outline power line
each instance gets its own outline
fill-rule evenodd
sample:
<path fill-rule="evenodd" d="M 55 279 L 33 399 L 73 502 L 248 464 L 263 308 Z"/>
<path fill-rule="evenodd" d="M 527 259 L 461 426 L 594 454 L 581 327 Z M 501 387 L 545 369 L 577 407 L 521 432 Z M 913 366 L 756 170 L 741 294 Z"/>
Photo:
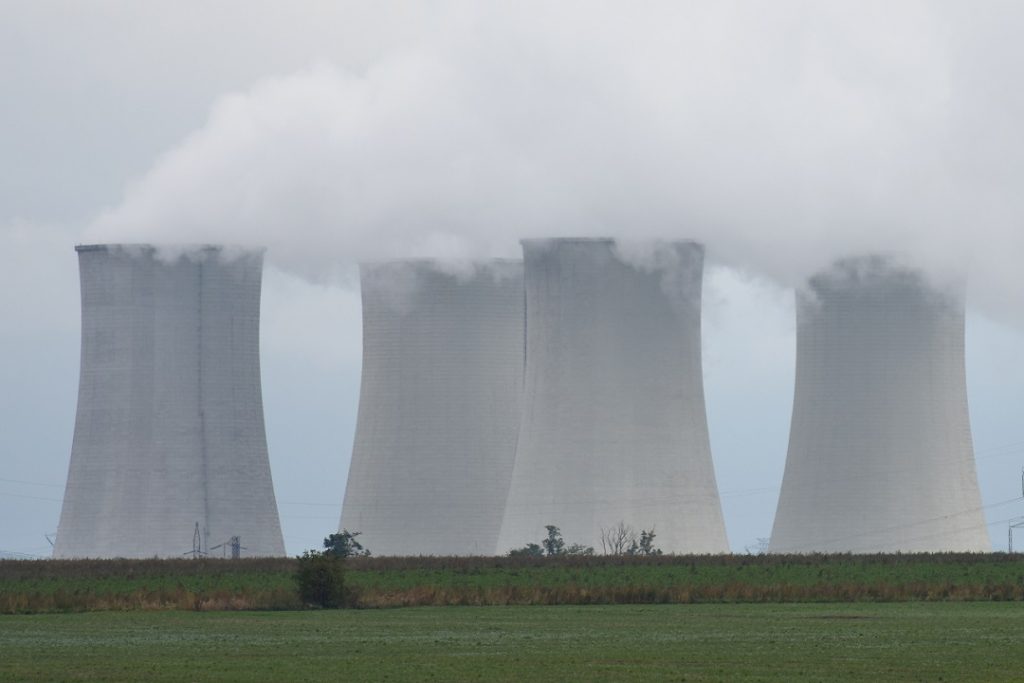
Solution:
<path fill-rule="evenodd" d="M 826 539 L 817 539 L 811 542 L 801 542 L 800 548 L 809 547 L 824 549 L 850 539 L 862 538 L 895 531 L 900 531 L 935 522 L 952 519 L 956 517 L 1006 505 L 1024 500 L 1024 496 L 1018 496 L 1013 498 L 986 505 L 970 508 L 947 514 L 906 523 L 877 528 L 837 537 L 833 536 Z M 977 528 L 978 524 L 953 530 L 943 530 L 939 532 L 909 537 L 902 539 L 904 541 L 941 536 Z M 999 520 L 982 525 L 986 527 L 1005 522 L 1009 520 Z M 787 548 L 773 548 L 773 552 L 787 552 Z"/>
<path fill-rule="evenodd" d="M 278 505 L 290 505 L 313 506 L 340 507 L 341 503 L 340 501 L 335 503 L 307 502 L 305 501 L 302 502 L 294 501 L 278 501 Z"/>
<path fill-rule="evenodd" d="M 6 497 L 26 499 L 46 501 L 60 503 L 62 502 L 62 500 L 43 497 L 26 495 L 10 493 L 6 492 L 0 492 L 0 497 Z"/>
<path fill-rule="evenodd" d="M 63 488 L 63 485 L 56 484 L 14 479 L 0 478 L 0 482 L 22 484 L 35 486 L 59 488 Z"/>
<path fill-rule="evenodd" d="M 0 555 L 6 556 L 10 559 L 45 559 L 44 557 L 15 551 L 0 549 Z"/>
<path fill-rule="evenodd" d="M 984 448 L 976 449 L 976 454 L 984 454 L 999 451 L 1003 451 L 1010 448 L 1017 449 L 1024 449 L 1024 441 L 1014 441 L 992 446 L 988 446 Z"/>

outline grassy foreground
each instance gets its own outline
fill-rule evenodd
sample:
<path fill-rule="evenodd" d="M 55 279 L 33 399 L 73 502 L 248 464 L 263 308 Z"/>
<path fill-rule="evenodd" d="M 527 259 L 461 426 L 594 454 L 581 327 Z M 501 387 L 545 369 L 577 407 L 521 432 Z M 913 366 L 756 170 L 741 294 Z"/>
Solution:
<path fill-rule="evenodd" d="M 1024 564 L 1019 557 L 1005 554 L 941 554 L 933 555 L 730 556 L 499 558 L 358 558 L 347 561 L 347 584 L 352 590 L 351 606 L 364 607 L 779 602 L 988 601 L 1024 601 Z M 0 614 L 111 610 L 285 610 L 301 608 L 293 579 L 295 559 L 206 560 L 0 561 Z"/>
<path fill-rule="evenodd" d="M 0 681 L 336 681 L 454 681 L 475 680 L 498 681 L 755 681 L 834 680 L 909 681 L 1020 681 L 1019 644 L 1024 627 L 1024 607 L 1016 603 L 892 603 L 888 604 L 696 605 L 443 608 L 282 612 L 103 612 L 0 617 Z"/>

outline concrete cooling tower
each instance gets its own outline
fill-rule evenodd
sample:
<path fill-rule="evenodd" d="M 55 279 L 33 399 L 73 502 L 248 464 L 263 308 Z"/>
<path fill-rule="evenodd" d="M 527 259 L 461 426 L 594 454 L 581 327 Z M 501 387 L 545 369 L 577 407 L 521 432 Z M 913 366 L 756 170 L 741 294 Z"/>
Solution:
<path fill-rule="evenodd" d="M 642 264 L 624 261 L 612 240 L 524 240 L 527 350 L 523 417 L 519 433 L 515 464 L 498 550 L 504 552 L 544 538 L 546 525 L 559 526 L 566 542 L 593 546 L 600 552 L 601 534 L 622 522 L 636 530 L 655 529 L 655 547 L 674 553 L 725 553 L 728 548 L 711 456 L 703 391 L 701 356 L 701 298 L 703 247 L 692 243 L 674 243 L 661 247 Z"/>
<path fill-rule="evenodd" d="M 362 266 L 363 334 L 362 384 L 353 454 L 339 527 L 364 534 L 358 540 L 376 555 L 493 555 L 511 473 L 519 419 L 524 357 L 522 267 L 520 262 L 492 262 L 467 275 L 446 274 L 426 261 L 406 261 Z"/>
<path fill-rule="evenodd" d="M 798 294 L 796 383 L 788 457 L 769 552 L 855 552 L 989 551 L 990 547 L 976 475 L 967 404 L 964 356 L 964 312 L 960 294 L 933 288 L 919 274 L 878 257 L 842 261 L 832 270 L 812 278 L 806 291 Z"/>
<path fill-rule="evenodd" d="M 67 484 L 53 557 L 180 557 L 192 550 L 197 523 L 202 551 L 239 536 L 242 557 L 285 554 L 269 466 L 262 405 L 258 341 L 262 253 L 250 252 L 229 255 L 212 246 L 164 260 L 152 246 L 78 246 L 82 301 L 82 348 L 78 408 Z"/>

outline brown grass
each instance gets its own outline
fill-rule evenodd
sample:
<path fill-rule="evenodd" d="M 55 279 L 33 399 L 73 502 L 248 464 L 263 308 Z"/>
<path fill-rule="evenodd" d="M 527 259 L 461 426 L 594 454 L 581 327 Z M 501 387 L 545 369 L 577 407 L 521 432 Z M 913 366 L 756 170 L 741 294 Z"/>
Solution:
<path fill-rule="evenodd" d="M 623 557 L 589 556 L 546 558 L 516 557 L 430 557 L 354 558 L 347 561 L 349 606 L 364 608 L 448 606 L 603 604 L 954 601 L 1024 601 L 1024 563 L 1017 556 L 1002 554 L 941 554 L 929 555 L 689 556 Z M 292 577 L 298 564 L 291 558 L 228 560 L 88 560 L 0 561 L 0 614 L 122 610 L 277 610 L 302 608 Z"/>
<path fill-rule="evenodd" d="M 467 589 L 459 587 L 418 586 L 401 591 L 365 593 L 359 596 L 355 606 L 362 608 L 377 608 L 431 606 L 567 605 L 656 604 L 737 603 L 874 602 L 951 601 L 1024 601 L 1024 586 L 949 586 L 937 589 L 933 587 L 897 584 L 819 584 L 808 586 L 778 585 L 763 587 L 731 583 L 727 584 L 696 587 L 683 585 L 659 588 L 640 586 L 606 587 L 595 588 L 576 585 L 525 588 L 512 586 Z"/>

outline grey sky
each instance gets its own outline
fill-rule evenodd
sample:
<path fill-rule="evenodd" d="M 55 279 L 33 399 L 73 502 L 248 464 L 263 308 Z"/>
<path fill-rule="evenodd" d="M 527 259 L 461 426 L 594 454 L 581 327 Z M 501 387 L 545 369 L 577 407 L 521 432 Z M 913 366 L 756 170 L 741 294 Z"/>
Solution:
<path fill-rule="evenodd" d="M 6 0 L 0 11 L 0 230 L 6 247 L 0 256 L 0 463 L 0 550 L 43 554 L 46 534 L 55 530 L 71 438 L 77 385 L 78 289 L 73 243 L 86 240 L 259 243 L 269 247 L 263 311 L 264 394 L 272 463 L 289 553 L 314 545 L 337 524 L 358 398 L 360 320 L 350 267 L 357 259 L 423 255 L 462 258 L 513 254 L 521 236 L 595 234 L 632 238 L 689 236 L 707 242 L 711 261 L 705 298 L 705 374 L 714 455 L 731 544 L 738 550 L 769 533 L 784 462 L 792 391 L 793 331 L 791 286 L 833 258 L 865 250 L 897 251 L 942 278 L 953 265 L 970 268 L 968 377 L 979 472 L 986 505 L 1019 496 L 1018 470 L 1024 458 L 1023 284 L 1017 263 L 1024 253 L 1020 185 L 1024 163 L 1021 29 L 1024 13 L 1017 3 L 873 2 L 540 3 L 137 2 Z M 1024 512 L 1020 504 L 991 507 L 990 522 Z M 1005 546 L 1005 523 L 990 526 L 996 548 Z"/>

